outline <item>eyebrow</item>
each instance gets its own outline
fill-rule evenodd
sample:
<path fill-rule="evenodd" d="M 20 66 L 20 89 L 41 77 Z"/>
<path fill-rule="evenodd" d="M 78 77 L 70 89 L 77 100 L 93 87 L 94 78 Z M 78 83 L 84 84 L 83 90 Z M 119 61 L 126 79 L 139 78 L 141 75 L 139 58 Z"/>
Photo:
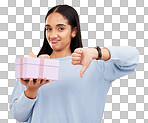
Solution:
<path fill-rule="evenodd" d="M 65 26 L 66 28 L 66 25 L 62 24 L 58 24 L 55 26 Z M 50 27 L 50 25 L 48 24 L 46 25 L 45 24 L 45 28 L 47 26 Z"/>

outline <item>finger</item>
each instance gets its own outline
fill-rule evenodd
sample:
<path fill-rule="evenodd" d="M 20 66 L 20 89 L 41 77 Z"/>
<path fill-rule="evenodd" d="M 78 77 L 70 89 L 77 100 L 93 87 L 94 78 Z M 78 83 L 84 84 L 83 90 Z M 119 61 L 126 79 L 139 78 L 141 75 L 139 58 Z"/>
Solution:
<path fill-rule="evenodd" d="M 53 80 L 46 80 L 46 83 L 48 83 L 52 81 Z"/>
<path fill-rule="evenodd" d="M 77 53 L 72 53 L 71 56 L 74 57 L 81 57 L 81 54 Z"/>
<path fill-rule="evenodd" d="M 83 75 L 86 70 L 88 67 L 86 66 L 82 66 L 82 68 L 80 72 L 80 77 L 83 78 Z"/>
<path fill-rule="evenodd" d="M 40 55 L 39 58 L 45 58 L 50 59 L 50 56 L 46 54 L 42 54 L 44 55 Z"/>
<path fill-rule="evenodd" d="M 37 57 L 32 51 L 32 56 L 33 58 L 37 58 Z"/>
<path fill-rule="evenodd" d="M 30 52 L 29 55 L 29 57 L 36 58 L 37 58 L 36 54 L 35 56 L 33 52 Z"/>
<path fill-rule="evenodd" d="M 26 86 L 27 84 L 27 82 L 21 78 L 19 80 L 22 84 Z"/>
<path fill-rule="evenodd" d="M 41 82 L 41 77 L 40 75 L 37 79 L 36 84 L 36 86 L 39 86 Z"/>
<path fill-rule="evenodd" d="M 33 87 L 34 83 L 33 85 L 33 79 L 31 78 L 30 78 L 28 87 L 29 85 L 29 87 Z"/>
<path fill-rule="evenodd" d="M 74 51 L 74 53 L 77 53 L 82 54 L 82 52 L 81 48 L 76 48 Z"/>
<path fill-rule="evenodd" d="M 71 63 L 74 65 L 80 64 L 80 60 L 78 61 L 72 61 Z"/>
<path fill-rule="evenodd" d="M 32 57 L 33 52 L 31 52 L 27 55 L 30 57 Z"/>
<path fill-rule="evenodd" d="M 81 60 L 81 57 L 72 57 L 71 60 L 76 61 Z"/>
<path fill-rule="evenodd" d="M 40 86 L 46 83 L 46 77 L 45 77 L 40 84 Z"/>

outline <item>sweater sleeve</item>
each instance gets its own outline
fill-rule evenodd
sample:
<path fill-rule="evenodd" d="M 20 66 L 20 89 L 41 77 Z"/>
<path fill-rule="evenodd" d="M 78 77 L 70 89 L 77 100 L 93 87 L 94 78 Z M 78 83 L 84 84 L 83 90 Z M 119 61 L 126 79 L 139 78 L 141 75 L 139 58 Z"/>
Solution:
<path fill-rule="evenodd" d="M 101 60 L 101 65 L 98 65 L 102 68 L 100 68 L 103 75 L 106 80 L 110 82 L 114 81 L 114 80 L 119 78 L 125 75 L 131 74 L 130 73 L 135 71 L 137 65 L 139 60 L 139 53 L 137 49 L 131 46 L 123 46 L 119 47 L 115 46 L 112 46 L 108 47 L 104 47 L 108 49 L 111 55 L 111 58 L 109 60 L 105 61 Z M 99 61 L 98 63 L 100 63 Z"/>
<path fill-rule="evenodd" d="M 9 108 L 12 115 L 15 119 L 21 122 L 27 122 L 30 117 L 32 113 L 33 107 L 35 103 L 38 98 L 38 94 L 35 99 L 29 99 L 29 98 L 25 96 L 24 91 L 25 93 L 26 88 L 19 80 L 18 78 L 17 80 L 11 96 L 9 104 Z"/>

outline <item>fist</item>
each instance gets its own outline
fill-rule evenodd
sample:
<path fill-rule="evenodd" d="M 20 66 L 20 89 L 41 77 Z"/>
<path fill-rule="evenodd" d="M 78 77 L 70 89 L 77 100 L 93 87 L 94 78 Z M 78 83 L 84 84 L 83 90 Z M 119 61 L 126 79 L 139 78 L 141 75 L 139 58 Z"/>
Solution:
<path fill-rule="evenodd" d="M 80 77 L 83 78 L 83 75 L 86 70 L 89 66 L 92 60 L 92 55 L 91 57 L 92 52 L 90 48 L 76 48 L 72 54 L 72 59 L 71 57 L 72 61 L 71 63 L 74 65 L 82 65 L 82 68 L 80 72 Z"/>

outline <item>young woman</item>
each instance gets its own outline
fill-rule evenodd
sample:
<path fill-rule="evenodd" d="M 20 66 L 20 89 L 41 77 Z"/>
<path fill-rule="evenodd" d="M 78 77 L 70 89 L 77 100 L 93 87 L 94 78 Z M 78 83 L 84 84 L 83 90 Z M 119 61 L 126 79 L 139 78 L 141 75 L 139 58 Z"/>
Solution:
<path fill-rule="evenodd" d="M 134 71 L 138 63 L 139 53 L 135 48 L 129 46 L 119 47 L 112 46 L 99 49 L 95 48 L 83 48 L 81 38 L 80 25 L 78 15 L 75 9 L 70 6 L 66 5 L 59 5 L 50 9 L 47 14 L 45 18 L 44 43 L 37 57 L 39 57 L 44 54 L 48 54 L 50 57 L 50 59 L 60 60 L 59 76 L 59 80 L 55 81 L 47 80 L 47 82 L 45 77 L 42 81 L 40 76 L 35 83 L 31 77 L 28 82 L 22 79 L 17 79 L 16 84 L 13 91 L 10 102 L 10 110 L 12 114 L 15 119 L 22 122 L 33 123 L 101 123 L 102 116 L 103 114 L 106 96 L 110 86 L 111 82 L 117 79 Z"/>

